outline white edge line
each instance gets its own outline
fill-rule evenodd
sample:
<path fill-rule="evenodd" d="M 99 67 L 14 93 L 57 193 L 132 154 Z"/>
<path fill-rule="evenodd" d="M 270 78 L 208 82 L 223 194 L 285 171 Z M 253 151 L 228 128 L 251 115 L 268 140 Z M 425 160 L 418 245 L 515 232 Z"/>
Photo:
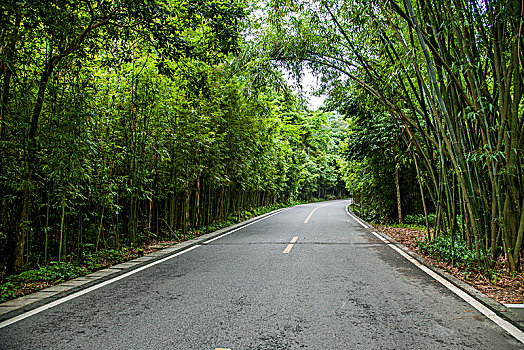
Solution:
<path fill-rule="evenodd" d="M 150 263 L 113 278 L 87 288 L 74 293 L 42 306 L 34 309 L 22 314 L 7 320 L 0 323 L 0 329 L 34 315 L 51 308 L 73 299 L 110 284 L 139 272 L 150 267 L 158 264 L 190 251 L 198 247 L 200 245 L 196 245 L 177 253 L 156 261 Z"/>
<path fill-rule="evenodd" d="M 377 237 L 389 246 L 420 269 L 436 280 L 469 304 L 487 317 L 522 343 L 524 343 L 524 333 L 507 321 L 503 319 L 494 312 L 467 293 L 457 287 L 450 282 L 422 264 L 417 260 L 389 241 L 387 240 L 376 232 L 371 232 Z M 357 222 L 364 227 L 369 228 L 363 221 L 349 212 L 349 203 L 346 207 L 346 213 Z"/>
<path fill-rule="evenodd" d="M 54 307 L 88 293 L 103 287 L 117 281 L 130 276 L 148 268 L 156 265 L 181 255 L 201 246 L 203 243 L 207 243 L 226 236 L 232 233 L 275 215 L 291 208 L 287 207 L 279 210 L 271 214 L 250 223 L 237 228 L 217 237 L 199 244 L 198 244 L 179 252 L 135 269 L 123 274 L 97 284 L 64 297 L 39 307 L 14 317 L 0 323 L 0 329 L 1 329 L 29 317 Z"/>

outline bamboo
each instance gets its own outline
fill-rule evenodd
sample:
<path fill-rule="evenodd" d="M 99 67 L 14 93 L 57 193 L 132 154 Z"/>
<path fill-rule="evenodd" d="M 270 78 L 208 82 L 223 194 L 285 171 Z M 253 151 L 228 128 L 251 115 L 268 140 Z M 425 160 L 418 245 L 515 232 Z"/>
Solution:
<path fill-rule="evenodd" d="M 59 262 L 61 261 L 63 248 L 63 240 L 65 212 L 65 197 L 62 197 L 62 203 L 61 208 L 62 206 L 61 215 L 60 234 L 59 240 L 59 244 L 58 261 Z"/>

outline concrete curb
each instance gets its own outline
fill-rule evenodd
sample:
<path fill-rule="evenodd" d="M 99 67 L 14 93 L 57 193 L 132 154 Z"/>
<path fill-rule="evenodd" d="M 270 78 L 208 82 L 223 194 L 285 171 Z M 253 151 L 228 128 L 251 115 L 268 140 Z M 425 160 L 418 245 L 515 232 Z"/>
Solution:
<path fill-rule="evenodd" d="M 177 244 L 167 246 L 157 251 L 129 261 L 100 270 L 94 272 L 38 291 L 0 304 L 0 322 L 5 321 L 69 295 L 103 282 L 171 255 L 173 255 L 197 245 L 203 244 L 207 241 L 213 239 L 258 220 L 281 211 L 286 210 L 286 208 L 281 208 L 236 224 Z"/>
<path fill-rule="evenodd" d="M 496 315 L 509 322 L 520 330 L 524 332 L 524 318 L 506 306 L 495 301 L 473 287 L 445 271 L 437 267 L 428 264 L 425 259 L 402 244 L 396 241 L 392 238 L 376 229 L 373 226 L 359 218 L 360 221 L 366 225 L 376 233 L 381 236 L 389 242 L 389 244 L 396 246 L 423 265 L 451 283 L 458 288 L 470 295 L 479 302 L 493 311 Z M 357 215 L 348 208 L 352 215 L 358 217 Z"/>

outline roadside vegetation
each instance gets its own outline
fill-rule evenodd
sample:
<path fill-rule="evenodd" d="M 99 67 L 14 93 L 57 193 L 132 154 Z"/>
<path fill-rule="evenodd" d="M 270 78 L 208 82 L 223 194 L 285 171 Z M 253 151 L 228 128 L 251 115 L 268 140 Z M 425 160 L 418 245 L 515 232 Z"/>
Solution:
<path fill-rule="evenodd" d="M 0 64 L 1 97 L 0 122 L 0 274 L 8 283 L 27 270 L 52 268 L 57 274 L 49 279 L 60 280 L 68 267 L 79 266 L 89 271 L 98 268 L 97 261 L 108 252 L 116 254 L 113 262 L 151 242 L 183 240 L 252 215 L 261 207 L 268 207 L 296 200 L 343 196 L 346 192 L 337 163 L 339 138 L 347 125 L 336 114 L 309 110 L 291 93 L 279 71 L 260 60 L 254 46 L 242 38 L 247 30 L 246 9 L 241 2 L 219 1 L 198 2 L 144 1 L 5 1 L 0 4 L 2 14 Z M 41 272 L 25 275 L 32 283 Z"/>
<path fill-rule="evenodd" d="M 524 229 L 524 135 L 522 2 L 511 0 L 451 2 L 398 1 L 268 0 L 253 2 L 212 0 L 198 1 L 124 1 L 6 0 L 0 6 L 0 283 L 37 283 L 52 274 L 57 282 L 71 271 L 72 275 L 132 256 L 152 242 L 183 240 L 254 214 L 260 209 L 297 201 L 353 196 L 357 213 L 370 222 L 422 230 L 416 247 L 450 266 L 480 274 L 490 281 L 503 272 L 510 276 L 522 274 Z M 319 77 L 318 93 L 328 97 L 323 108 L 311 112 L 302 96 L 289 86 L 285 74 L 294 78 L 299 91 L 305 69 Z M 114 260 L 103 258 L 104 254 L 115 254 Z"/>
<path fill-rule="evenodd" d="M 322 91 L 328 95 L 327 106 L 343 115 L 349 125 L 340 158 L 347 187 L 355 199 L 359 214 L 371 222 L 403 225 L 408 217 L 424 227 L 424 235 L 418 238 L 418 248 L 451 266 L 481 273 L 487 281 L 497 281 L 493 277 L 502 273 L 509 277 L 522 275 L 522 246 L 524 235 L 524 120 L 522 52 L 524 48 L 522 32 L 523 14 L 521 1 L 448 2 L 398 1 L 295 1 L 267 0 L 269 29 L 265 29 L 264 43 L 274 59 L 297 75 L 306 68 L 321 77 Z"/>
<path fill-rule="evenodd" d="M 268 0 L 270 25 L 264 38 L 273 57 L 290 70 L 298 73 L 305 67 L 321 76 L 324 92 L 329 95 L 327 105 L 344 115 L 349 125 L 342 158 L 346 184 L 360 206 L 360 213 L 371 221 L 403 223 L 405 214 L 425 216 L 427 249 L 440 249 L 444 246 L 452 253 L 465 244 L 481 270 L 488 275 L 501 258 L 508 272 L 522 271 L 522 244 L 524 236 L 524 139 L 523 66 L 520 52 L 524 49 L 522 34 L 523 13 L 520 1 L 451 2 L 397 1 L 290 1 Z M 434 223 L 429 223 L 430 214 L 434 214 Z"/>
<path fill-rule="evenodd" d="M 44 288 L 86 275 L 92 272 L 140 257 L 164 248 L 204 234 L 212 232 L 281 208 L 307 203 L 314 201 L 319 201 L 319 199 L 311 199 L 307 201 L 296 200 L 285 203 L 280 203 L 259 207 L 230 214 L 227 219 L 207 226 L 192 230 L 185 235 L 179 235 L 170 240 L 154 241 L 149 241 L 135 247 L 122 246 L 117 249 L 104 249 L 97 251 L 90 249 L 84 249 L 80 257 L 73 255 L 66 256 L 62 262 L 54 261 L 25 271 L 19 274 L 4 277 L 0 283 L 0 303 L 28 294 L 32 293 Z"/>
<path fill-rule="evenodd" d="M 455 247 L 451 249 L 451 242 L 435 238 L 429 245 L 426 239 L 426 232 L 423 226 L 391 224 L 387 225 L 375 224 L 376 229 L 406 246 L 423 258 L 427 264 L 435 266 L 469 284 L 489 297 L 501 303 L 515 303 L 520 304 L 524 303 L 524 272 L 507 272 L 502 256 L 492 269 L 487 273 L 480 267 L 473 252 L 462 242 L 455 242 Z"/>

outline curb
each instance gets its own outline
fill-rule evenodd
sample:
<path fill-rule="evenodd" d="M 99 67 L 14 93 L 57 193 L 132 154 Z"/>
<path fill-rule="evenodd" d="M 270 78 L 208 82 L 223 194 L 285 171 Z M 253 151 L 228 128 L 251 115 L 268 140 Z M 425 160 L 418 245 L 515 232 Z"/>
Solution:
<path fill-rule="evenodd" d="M 288 208 L 280 208 L 247 220 L 195 238 L 179 243 L 173 245 L 169 245 L 155 252 L 104 269 L 98 270 L 87 275 L 45 288 L 38 291 L 0 304 L 0 322 L 3 322 L 27 312 L 50 303 L 54 301 L 103 282 L 172 255 L 177 254 L 190 248 L 199 245 L 205 244 L 206 242 L 219 237 L 270 215 L 286 210 Z"/>
<path fill-rule="evenodd" d="M 389 242 L 389 244 L 394 245 L 426 267 L 469 295 L 488 308 L 498 316 L 507 321 L 524 333 L 524 318 L 504 305 L 490 298 L 470 285 L 466 283 L 447 272 L 439 268 L 427 263 L 425 259 L 402 244 L 396 241 L 392 238 L 376 229 L 371 225 L 360 218 L 348 208 L 349 212 L 356 217 L 369 228 Z"/>

